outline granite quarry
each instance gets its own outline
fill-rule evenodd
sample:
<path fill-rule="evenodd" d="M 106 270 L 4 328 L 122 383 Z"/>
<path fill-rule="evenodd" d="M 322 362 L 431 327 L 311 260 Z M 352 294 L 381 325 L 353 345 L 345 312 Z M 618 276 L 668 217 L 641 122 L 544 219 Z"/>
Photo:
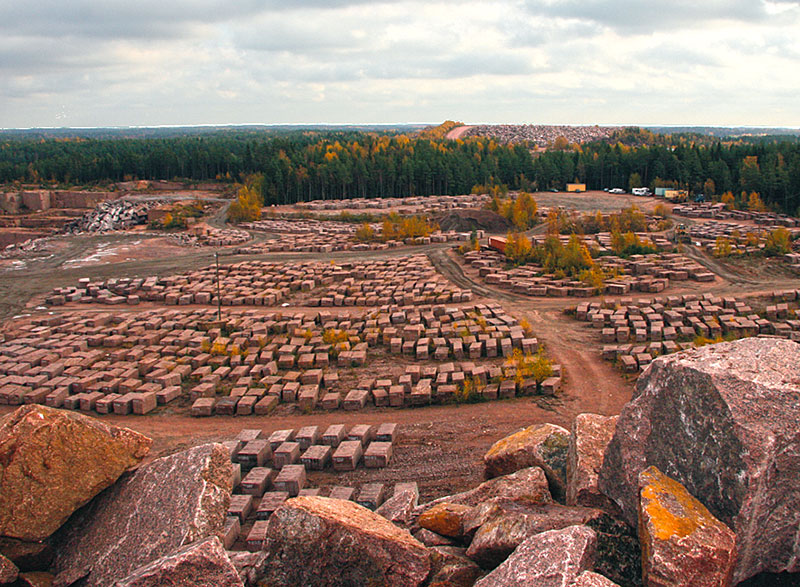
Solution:
<path fill-rule="evenodd" d="M 790 584 L 798 572 L 797 427 L 800 291 L 791 279 L 738 281 L 696 252 L 674 253 L 666 235 L 647 233 L 663 249 L 656 254 L 600 257 L 615 275 L 601 291 L 544 272 L 533 264 L 513 269 L 491 248 L 457 252 L 481 234 L 442 231 L 415 242 L 356 244 L 353 223 L 339 222 L 342 203 L 317 201 L 295 208 L 334 219 L 287 216 L 175 234 L 184 254 L 150 271 L 146 262 L 65 269 L 3 323 L 0 335 L 0 585 L 570 585 L 679 585 Z M 487 197 L 463 197 L 351 203 L 353 210 L 448 211 L 483 205 Z M 119 225 L 107 238 L 148 238 L 141 228 Z M 782 222 L 781 217 L 730 217 L 725 222 Z M 591 237 L 597 247 L 609 246 L 607 233 Z"/>

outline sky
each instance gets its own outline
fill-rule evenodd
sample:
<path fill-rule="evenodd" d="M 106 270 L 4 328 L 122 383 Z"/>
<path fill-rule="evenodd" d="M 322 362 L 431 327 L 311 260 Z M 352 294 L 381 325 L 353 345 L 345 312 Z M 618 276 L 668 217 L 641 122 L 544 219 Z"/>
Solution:
<path fill-rule="evenodd" d="M 800 0 L 504 0 L 484 2 L 435 0 L 39 0 L 0 0 L 0 128 L 231 124 L 440 122 L 449 119 L 472 123 L 646 125 L 800 126 Z"/>

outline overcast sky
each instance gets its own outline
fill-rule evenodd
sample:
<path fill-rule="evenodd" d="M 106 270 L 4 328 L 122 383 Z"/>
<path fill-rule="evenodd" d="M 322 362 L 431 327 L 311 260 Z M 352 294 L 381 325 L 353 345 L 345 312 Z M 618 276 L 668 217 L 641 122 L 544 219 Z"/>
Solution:
<path fill-rule="evenodd" d="M 666 124 L 800 126 L 800 0 L 507 0 L 491 2 L 449 1 L 263 0 L 0 0 L 0 127 L 293 123 L 440 122 L 448 118 L 467 122 L 567 124 Z"/>

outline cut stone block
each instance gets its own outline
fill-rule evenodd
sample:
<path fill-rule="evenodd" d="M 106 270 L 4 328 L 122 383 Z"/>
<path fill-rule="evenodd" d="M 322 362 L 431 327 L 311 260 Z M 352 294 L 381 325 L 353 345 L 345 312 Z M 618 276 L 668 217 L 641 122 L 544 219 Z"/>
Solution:
<path fill-rule="evenodd" d="M 366 447 L 375 437 L 375 426 L 365 424 L 361 424 L 352 427 L 347 435 L 347 440 L 356 440 L 362 443 L 362 447 Z"/>
<path fill-rule="evenodd" d="M 323 434 L 322 439 L 322 443 L 333 447 L 334 448 L 338 447 L 340 443 L 347 438 L 347 428 L 345 425 L 337 424 L 329 426 Z"/>
<path fill-rule="evenodd" d="M 239 451 L 236 458 L 239 463 L 246 467 L 260 467 L 272 457 L 272 453 L 269 441 L 265 439 L 257 439 L 249 442 Z"/>
<path fill-rule="evenodd" d="M 323 470 L 331 461 L 333 450 L 331 446 L 325 445 L 312 445 L 305 451 L 301 457 L 301 461 L 306 468 L 310 470 Z"/>
<path fill-rule="evenodd" d="M 253 468 L 241 481 L 240 486 L 242 492 L 250 496 L 261 497 L 266 490 L 269 489 L 271 482 L 275 475 L 272 469 L 258 466 Z"/>
<path fill-rule="evenodd" d="M 290 497 L 288 492 L 284 491 L 272 491 L 264 494 L 256 511 L 255 516 L 257 520 L 267 520 L 275 510 L 276 510 Z"/>
<path fill-rule="evenodd" d="M 371 442 L 364 453 L 364 463 L 366 468 L 382 468 L 388 466 L 393 454 L 392 443 L 390 442 L 376 442 Z"/>
<path fill-rule="evenodd" d="M 386 498 L 386 486 L 382 483 L 370 483 L 363 486 L 360 491 L 356 502 L 361 505 L 373 511 L 383 504 Z"/>
<path fill-rule="evenodd" d="M 332 457 L 334 471 L 350 471 L 355 470 L 363 455 L 363 447 L 360 441 L 348 441 L 341 442 Z"/>
<path fill-rule="evenodd" d="M 249 516 L 253 509 L 253 495 L 247 494 L 246 495 L 234 494 L 231 498 L 230 504 L 227 511 L 228 516 L 236 517 L 240 523 L 244 523 Z"/>
<path fill-rule="evenodd" d="M 269 441 L 272 451 L 276 450 L 279 446 L 285 442 L 289 442 L 294 440 L 295 436 L 295 432 L 293 429 L 275 430 L 269 437 Z"/>
<path fill-rule="evenodd" d="M 296 442 L 284 442 L 274 450 L 273 457 L 273 463 L 276 469 L 281 469 L 298 461 L 301 453 L 300 444 Z"/>

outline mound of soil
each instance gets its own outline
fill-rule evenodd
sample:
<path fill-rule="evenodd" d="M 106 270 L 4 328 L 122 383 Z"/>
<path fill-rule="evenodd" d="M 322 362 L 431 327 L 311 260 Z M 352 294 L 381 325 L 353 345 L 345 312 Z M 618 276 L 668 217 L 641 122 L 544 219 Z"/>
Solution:
<path fill-rule="evenodd" d="M 435 218 L 434 219 L 442 230 L 454 230 L 460 232 L 468 232 L 479 229 L 482 229 L 489 233 L 506 233 L 512 226 L 508 220 L 495 212 L 488 210 L 478 209 L 452 210 Z"/>

